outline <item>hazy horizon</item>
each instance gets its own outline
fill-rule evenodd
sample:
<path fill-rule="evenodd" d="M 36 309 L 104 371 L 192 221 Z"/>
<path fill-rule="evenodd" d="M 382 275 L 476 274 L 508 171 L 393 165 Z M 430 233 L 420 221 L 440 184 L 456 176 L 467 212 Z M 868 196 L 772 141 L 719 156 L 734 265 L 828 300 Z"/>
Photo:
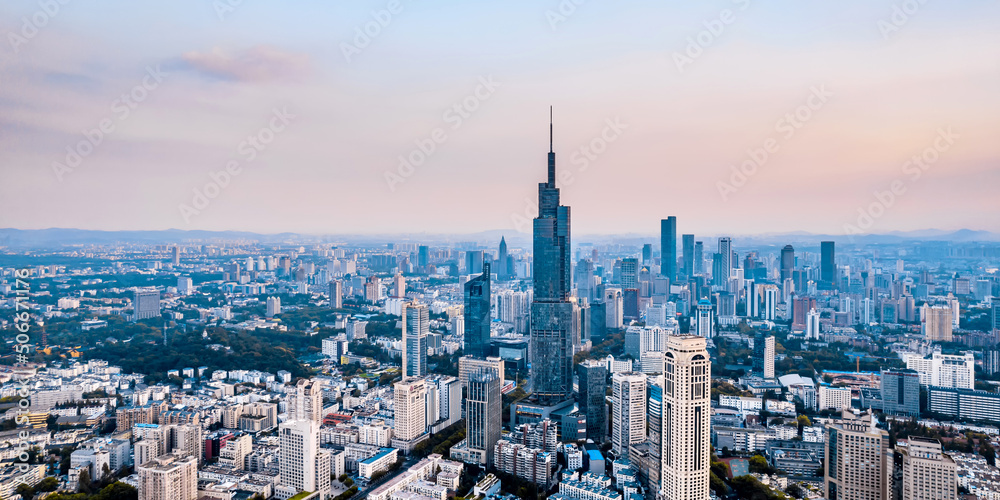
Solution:
<path fill-rule="evenodd" d="M 318 234 L 461 234 L 488 231 L 528 231 L 549 145 L 549 105 L 554 106 L 554 141 L 562 200 L 570 209 L 573 234 L 656 234 L 662 217 L 678 216 L 678 233 L 748 235 L 798 232 L 846 236 L 848 225 L 873 234 L 930 229 L 1000 231 L 1000 152 L 995 144 L 1000 124 L 1000 37 L 1000 3 L 927 3 L 907 14 L 891 1 L 806 5 L 788 1 L 765 4 L 742 0 L 693 5 L 632 2 L 514 1 L 503 5 L 376 1 L 334 6 L 313 0 L 290 6 L 224 1 L 179 1 L 159 10 L 123 2 L 58 4 L 57 12 L 39 17 L 39 4 L 0 5 L 0 73 L 0 183 L 8 188 L 0 199 L 0 227 L 117 230 L 196 230 Z M 225 185 L 202 206 L 196 192 L 214 183 Z M 733 167 L 756 161 L 742 183 Z M 400 168 L 400 157 L 426 158 L 420 165 Z M 922 154 L 926 169 L 907 161 Z M 268 139 L 256 148 L 247 136 Z"/>

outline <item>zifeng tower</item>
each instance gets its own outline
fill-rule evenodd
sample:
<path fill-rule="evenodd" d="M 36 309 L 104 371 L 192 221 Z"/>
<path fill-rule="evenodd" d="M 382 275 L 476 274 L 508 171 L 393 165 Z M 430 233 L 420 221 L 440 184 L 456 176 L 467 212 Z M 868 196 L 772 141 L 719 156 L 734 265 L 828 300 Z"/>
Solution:
<path fill-rule="evenodd" d="M 534 293 L 531 308 L 531 320 L 529 354 L 531 387 L 534 396 L 541 404 L 553 404 L 569 399 L 572 395 L 573 325 L 574 306 L 570 301 L 571 286 L 570 233 L 570 207 L 560 205 L 559 190 L 556 185 L 555 154 L 553 150 L 553 131 L 550 107 L 550 150 L 548 154 L 548 182 L 540 183 L 538 189 L 538 216 L 533 221 L 533 266 L 532 270 Z"/>

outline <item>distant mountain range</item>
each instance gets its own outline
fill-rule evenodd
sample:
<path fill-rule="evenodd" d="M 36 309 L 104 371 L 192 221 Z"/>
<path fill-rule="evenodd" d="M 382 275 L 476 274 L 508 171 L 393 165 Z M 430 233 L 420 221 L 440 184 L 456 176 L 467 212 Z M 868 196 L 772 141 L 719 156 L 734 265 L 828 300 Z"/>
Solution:
<path fill-rule="evenodd" d="M 529 248 L 532 242 L 530 234 L 513 231 L 495 230 L 464 234 L 419 233 L 379 234 L 346 234 L 328 235 L 289 233 L 268 234 L 240 231 L 178 230 L 111 231 L 56 228 L 33 230 L 2 228 L 0 232 L 0 247 L 19 248 L 57 248 L 82 245 L 126 243 L 151 244 L 208 244 L 238 241 L 254 241 L 266 244 L 329 244 L 377 246 L 389 243 L 417 243 L 435 245 L 461 244 L 466 243 L 472 246 L 496 246 L 503 236 L 511 248 Z M 831 240 L 843 245 L 888 244 L 919 241 L 935 241 L 960 243 L 979 242 L 1000 242 L 1000 234 L 988 231 L 964 229 L 952 231 L 933 229 L 911 231 L 895 231 L 877 234 L 849 235 L 816 234 L 805 232 L 798 232 L 731 235 L 738 246 L 762 246 L 783 244 L 818 245 L 820 241 Z M 644 243 L 658 244 L 659 235 L 651 233 L 630 233 L 626 234 L 580 234 L 573 237 L 575 244 L 607 244 L 640 245 Z M 698 239 L 709 244 L 719 235 L 698 234 Z"/>

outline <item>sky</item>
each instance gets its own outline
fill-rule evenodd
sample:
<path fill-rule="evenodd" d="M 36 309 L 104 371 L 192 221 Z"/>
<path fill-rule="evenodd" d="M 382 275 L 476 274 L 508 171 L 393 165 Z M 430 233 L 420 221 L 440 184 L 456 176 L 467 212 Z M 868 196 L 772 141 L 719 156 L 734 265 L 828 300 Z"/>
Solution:
<path fill-rule="evenodd" d="M 676 215 L 680 233 L 740 235 L 791 231 L 836 234 L 963 228 L 1000 231 L 1000 29 L 1000 2 L 853 0 L 836 2 L 524 0 L 489 2 L 410 0 L 264 2 L 256 0 L 174 0 L 159 7 L 112 0 L 41 0 L 0 3 L 0 227 L 31 229 L 55 227 L 110 230 L 193 229 L 317 233 L 469 233 L 489 230 L 530 231 L 539 182 L 545 181 L 550 105 L 554 115 L 554 145 L 563 204 L 571 206 L 574 233 L 655 233 L 663 217 Z"/>

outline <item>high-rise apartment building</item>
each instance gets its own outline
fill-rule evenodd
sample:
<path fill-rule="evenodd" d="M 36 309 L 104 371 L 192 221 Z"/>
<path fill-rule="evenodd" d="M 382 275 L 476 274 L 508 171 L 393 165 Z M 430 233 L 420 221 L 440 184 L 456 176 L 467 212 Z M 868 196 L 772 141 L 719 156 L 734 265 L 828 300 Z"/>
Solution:
<path fill-rule="evenodd" d="M 714 320 L 713 307 L 710 301 L 703 299 L 698 302 L 696 309 L 695 324 L 695 334 L 704 338 L 709 339 L 714 336 Z"/>
<path fill-rule="evenodd" d="M 907 446 L 897 448 L 902 456 L 902 471 L 901 500 L 933 500 L 958 498 L 957 483 L 957 466 L 954 460 L 943 452 L 941 444 L 938 440 L 916 436 L 909 436 Z"/>
<path fill-rule="evenodd" d="M 661 275 L 673 282 L 677 279 L 677 265 L 676 216 L 671 216 L 661 220 Z"/>
<path fill-rule="evenodd" d="M 646 402 L 646 376 L 640 373 L 632 372 L 621 372 L 612 374 L 612 431 L 611 435 L 612 451 L 619 456 L 627 456 L 629 446 L 644 440 L 646 436 L 645 414 Z"/>
<path fill-rule="evenodd" d="M 825 498 L 829 500 L 891 500 L 891 478 L 894 467 L 893 451 L 889 446 L 889 437 L 887 431 L 876 428 L 877 420 L 869 413 L 863 415 L 859 418 L 848 412 L 844 412 L 844 418 L 827 424 L 827 439 L 825 444 L 824 483 Z"/>
<path fill-rule="evenodd" d="M 160 294 L 159 290 L 153 289 L 135 289 L 133 292 L 133 299 L 132 301 L 133 313 L 132 317 L 133 321 L 150 318 L 160 317 Z"/>
<path fill-rule="evenodd" d="M 426 304 L 416 303 L 409 303 L 404 306 L 403 345 L 402 360 L 404 380 L 411 377 L 421 377 L 427 374 L 427 342 L 426 337 L 429 331 L 429 310 Z M 468 324 L 465 329 L 468 330 Z"/>
<path fill-rule="evenodd" d="M 198 500 L 197 458 L 192 455 L 169 453 L 152 459 L 137 467 L 138 477 L 138 495 L 140 500 Z"/>
<path fill-rule="evenodd" d="M 464 286 L 464 354 L 484 358 L 490 354 L 491 320 L 491 301 L 490 263 L 483 263 L 483 273 L 479 276 L 468 280 Z"/>
<path fill-rule="evenodd" d="M 607 378 L 607 369 L 606 364 L 595 360 L 585 360 L 576 366 L 579 381 L 578 406 L 580 412 L 587 417 L 587 438 L 599 443 L 604 443 L 607 433 L 607 407 L 606 400 Z"/>
<path fill-rule="evenodd" d="M 493 370 L 486 368 L 482 368 L 470 375 L 466 405 L 466 445 L 470 453 L 476 457 L 479 464 L 492 466 L 494 446 L 501 436 L 501 404 L 500 379 Z"/>
<path fill-rule="evenodd" d="M 807 340 L 819 340 L 821 331 L 820 328 L 820 314 L 814 307 L 806 313 L 806 321 L 804 338 Z"/>
<path fill-rule="evenodd" d="M 692 335 L 676 335 L 669 338 L 667 351 L 665 355 L 662 419 L 662 486 L 661 495 L 672 500 L 703 500 L 709 497 L 710 437 L 710 406 L 711 364 L 704 337 Z"/>
<path fill-rule="evenodd" d="M 775 336 L 768 336 L 758 333 L 755 338 L 754 342 L 753 361 L 753 372 L 766 379 L 770 379 L 774 378 Z"/>
<path fill-rule="evenodd" d="M 570 208 L 559 204 L 559 190 L 556 186 L 556 171 L 555 154 L 552 147 L 552 125 L 550 119 L 550 151 L 548 155 L 548 181 L 538 184 L 538 216 L 533 221 L 533 252 L 532 256 L 533 296 L 531 311 L 530 344 L 529 348 L 530 378 L 533 395 L 541 404 L 553 404 L 568 399 L 572 392 L 572 373 L 573 345 L 574 305 L 569 301 L 571 288 L 571 267 Z"/>
<path fill-rule="evenodd" d="M 266 317 L 272 317 L 276 315 L 281 314 L 281 306 L 280 297 L 268 297 L 266 300 Z"/>
<path fill-rule="evenodd" d="M 942 342 L 951 342 L 953 333 L 952 308 L 944 305 L 936 306 L 932 306 L 925 304 L 921 309 L 921 320 L 922 332 L 926 340 L 933 342 L 937 341 Z"/>
<path fill-rule="evenodd" d="M 343 283 L 339 280 L 334 280 L 329 283 L 329 302 L 331 308 L 343 308 Z"/>
<path fill-rule="evenodd" d="M 328 496 L 330 491 L 330 456 L 320 451 L 319 424 L 311 420 L 290 420 L 280 424 L 278 433 L 280 450 L 279 461 L 280 483 L 275 489 L 275 497 L 287 499 L 302 492 L 319 492 L 322 499 Z"/>

